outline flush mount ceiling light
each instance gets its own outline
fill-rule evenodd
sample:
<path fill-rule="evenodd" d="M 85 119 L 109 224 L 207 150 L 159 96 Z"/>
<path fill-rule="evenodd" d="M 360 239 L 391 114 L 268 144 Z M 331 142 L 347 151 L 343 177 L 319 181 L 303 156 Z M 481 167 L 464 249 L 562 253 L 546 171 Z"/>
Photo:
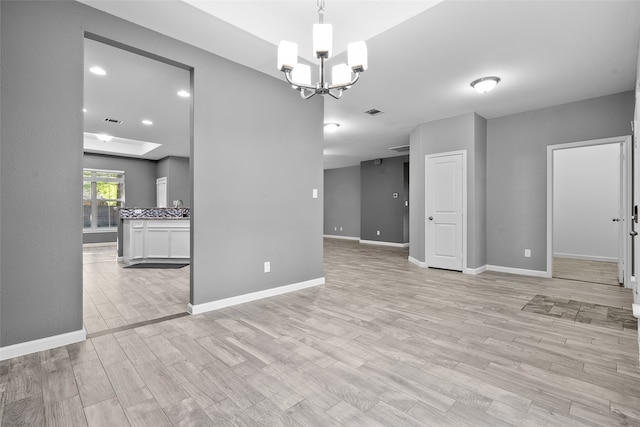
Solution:
<path fill-rule="evenodd" d="M 311 85 L 311 67 L 305 64 L 298 63 L 298 47 L 296 43 L 281 40 L 278 50 L 277 65 L 278 70 L 284 72 L 286 80 L 298 91 L 303 99 L 308 99 L 317 94 L 323 95 L 328 94 L 337 99 L 341 97 L 342 93 L 358 81 L 360 73 L 365 71 L 368 67 L 367 50 L 365 41 L 352 42 L 348 44 L 348 65 L 343 63 L 336 65 L 332 68 L 332 80 L 330 85 L 325 79 L 325 61 L 331 57 L 332 51 L 332 25 L 323 23 L 324 13 L 324 0 L 317 0 L 319 23 L 313 25 L 313 52 L 315 57 L 320 59 L 319 72 L 319 82 Z"/>
<path fill-rule="evenodd" d="M 153 122 L 151 120 L 145 119 L 143 121 L 142 119 L 142 124 L 149 126 L 153 125 Z"/>
<path fill-rule="evenodd" d="M 336 123 L 325 123 L 324 126 L 324 130 L 329 133 L 333 133 L 337 131 L 340 126 L 340 124 Z"/>
<path fill-rule="evenodd" d="M 484 77 L 471 82 L 470 86 L 480 93 L 485 93 L 490 91 L 499 83 L 501 79 L 495 76 L 487 76 L 489 77 Z"/>
<path fill-rule="evenodd" d="M 186 98 L 190 97 L 190 93 L 188 91 L 184 90 L 181 90 L 177 92 L 177 95 L 181 97 Z"/>
<path fill-rule="evenodd" d="M 107 142 L 111 141 L 113 137 L 109 135 L 105 134 L 95 134 L 96 138 L 103 142 Z"/>
<path fill-rule="evenodd" d="M 89 71 L 96 75 L 103 76 L 107 74 L 105 70 L 102 68 L 98 66 L 94 66 L 90 68 Z"/>

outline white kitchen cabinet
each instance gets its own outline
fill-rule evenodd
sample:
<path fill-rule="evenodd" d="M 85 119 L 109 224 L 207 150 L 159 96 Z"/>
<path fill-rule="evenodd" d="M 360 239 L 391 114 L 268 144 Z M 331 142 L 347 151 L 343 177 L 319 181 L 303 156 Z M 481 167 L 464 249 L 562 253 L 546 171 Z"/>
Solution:
<path fill-rule="evenodd" d="M 137 220 L 124 220 L 123 241 L 123 259 L 126 264 L 133 264 L 143 262 L 181 262 L 188 261 L 190 257 L 190 220 L 169 220 L 137 219 Z"/>

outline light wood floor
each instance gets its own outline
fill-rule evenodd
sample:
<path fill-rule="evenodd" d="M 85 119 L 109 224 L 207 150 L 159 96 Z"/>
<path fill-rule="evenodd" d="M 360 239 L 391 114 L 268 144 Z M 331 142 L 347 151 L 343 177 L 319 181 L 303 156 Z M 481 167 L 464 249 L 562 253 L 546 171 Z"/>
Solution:
<path fill-rule="evenodd" d="M 617 263 L 613 262 L 587 260 L 561 257 L 553 257 L 553 277 L 558 278 L 582 281 L 616 286 L 620 286 L 618 279 L 618 268 Z"/>
<path fill-rule="evenodd" d="M 125 264 L 116 262 L 117 250 L 115 243 L 105 245 L 84 245 L 83 252 L 83 321 L 88 334 L 94 334 L 107 330 L 186 312 L 189 301 L 189 290 L 190 266 L 177 269 L 132 269 L 124 268 Z"/>
<path fill-rule="evenodd" d="M 476 277 L 448 271 L 421 269 L 407 262 L 407 250 L 360 245 L 355 241 L 325 240 L 325 265 L 326 285 L 195 316 L 189 316 L 95 338 L 82 343 L 0 362 L 1 425 L 122 426 L 216 425 L 229 426 L 517 426 L 640 425 L 640 374 L 636 330 L 583 323 L 522 310 L 537 295 L 550 296 L 558 305 L 562 299 L 617 308 L 629 307 L 633 298 L 627 289 L 556 279 L 529 278 L 488 272 Z"/>

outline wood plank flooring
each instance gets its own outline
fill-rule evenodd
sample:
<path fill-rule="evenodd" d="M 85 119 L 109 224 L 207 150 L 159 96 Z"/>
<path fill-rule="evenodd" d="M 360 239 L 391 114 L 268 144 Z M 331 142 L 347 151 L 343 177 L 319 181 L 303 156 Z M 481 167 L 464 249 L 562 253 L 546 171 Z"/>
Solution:
<path fill-rule="evenodd" d="M 0 414 L 2 425 L 119 426 L 463 426 L 640 426 L 640 375 L 636 330 L 609 328 L 521 310 L 537 295 L 616 307 L 629 307 L 633 299 L 628 289 L 567 280 L 534 278 L 487 272 L 475 277 L 447 271 L 422 269 L 407 262 L 407 250 L 361 245 L 355 241 L 325 240 L 325 285 L 195 316 L 189 316 L 93 338 L 85 342 L 0 362 Z"/>
<path fill-rule="evenodd" d="M 604 284 L 614 286 L 620 286 L 618 278 L 618 267 L 615 262 L 597 261 L 560 257 L 553 257 L 553 277 L 557 278 L 582 281 L 587 282 Z"/>
<path fill-rule="evenodd" d="M 84 295 L 83 317 L 85 329 L 89 335 L 125 326 L 186 312 L 186 308 L 189 301 L 189 290 L 190 266 L 177 269 L 126 269 L 124 264 L 116 262 L 117 249 L 115 244 L 101 244 L 99 245 L 83 245 L 83 268 Z"/>

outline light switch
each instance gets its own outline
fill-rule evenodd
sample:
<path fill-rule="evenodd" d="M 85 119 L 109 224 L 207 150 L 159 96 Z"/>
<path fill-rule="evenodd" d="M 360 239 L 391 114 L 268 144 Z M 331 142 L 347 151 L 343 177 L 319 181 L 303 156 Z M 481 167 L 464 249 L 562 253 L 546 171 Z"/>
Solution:
<path fill-rule="evenodd" d="M 312 196 L 314 198 L 318 198 L 318 189 L 313 189 Z"/>

